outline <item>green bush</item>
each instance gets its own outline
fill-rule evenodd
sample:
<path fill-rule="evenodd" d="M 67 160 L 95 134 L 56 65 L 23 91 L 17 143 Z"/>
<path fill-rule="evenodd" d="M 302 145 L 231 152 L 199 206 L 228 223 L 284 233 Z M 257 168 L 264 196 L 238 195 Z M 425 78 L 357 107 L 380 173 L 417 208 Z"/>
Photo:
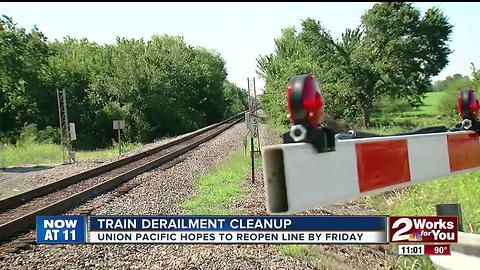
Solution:
<path fill-rule="evenodd" d="M 382 114 L 387 113 L 389 113 L 404 112 L 412 109 L 414 107 L 404 98 L 395 98 L 387 96 L 382 96 L 375 104 L 375 112 Z"/>
<path fill-rule="evenodd" d="M 59 129 L 49 126 L 42 130 L 38 130 L 37 124 L 31 123 L 29 124 L 25 124 L 21 131 L 18 139 L 15 144 L 17 146 L 28 146 L 36 143 L 43 144 L 41 143 L 50 144 L 60 144 L 61 140 L 60 137 L 60 133 Z M 4 142 L 8 144 L 8 141 Z"/>
<path fill-rule="evenodd" d="M 60 144 L 61 140 L 60 132 L 59 128 L 55 128 L 50 126 L 47 126 L 45 129 L 38 131 L 37 140 L 38 142 L 43 143 L 47 143 Z"/>
<path fill-rule="evenodd" d="M 29 145 L 34 143 L 37 140 L 38 132 L 36 124 L 27 124 L 21 129 L 19 140 L 17 140 L 16 145 L 19 146 Z"/>

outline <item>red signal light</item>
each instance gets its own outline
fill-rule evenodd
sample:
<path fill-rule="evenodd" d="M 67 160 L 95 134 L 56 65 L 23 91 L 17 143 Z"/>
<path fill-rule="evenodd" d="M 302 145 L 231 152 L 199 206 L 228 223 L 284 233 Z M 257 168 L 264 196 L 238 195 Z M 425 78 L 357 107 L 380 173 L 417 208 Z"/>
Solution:
<path fill-rule="evenodd" d="M 468 89 L 460 91 L 458 98 L 457 105 L 457 107 L 458 111 L 463 120 L 464 119 L 476 120 L 478 116 L 478 112 L 480 108 L 480 104 L 478 100 L 477 100 L 473 89 Z"/>
<path fill-rule="evenodd" d="M 305 110 L 307 122 L 312 126 L 317 126 L 320 122 L 322 113 L 323 105 L 324 103 L 320 93 L 320 90 L 316 81 L 312 76 L 307 78 L 304 86 L 304 90 L 302 95 L 303 101 L 303 106 Z"/>
<path fill-rule="evenodd" d="M 298 75 L 291 78 L 287 88 L 287 98 L 290 120 L 295 124 L 305 122 L 312 127 L 317 127 L 320 123 L 323 112 L 324 101 L 321 95 L 319 86 L 314 76 L 310 74 L 306 74 L 304 75 Z"/>

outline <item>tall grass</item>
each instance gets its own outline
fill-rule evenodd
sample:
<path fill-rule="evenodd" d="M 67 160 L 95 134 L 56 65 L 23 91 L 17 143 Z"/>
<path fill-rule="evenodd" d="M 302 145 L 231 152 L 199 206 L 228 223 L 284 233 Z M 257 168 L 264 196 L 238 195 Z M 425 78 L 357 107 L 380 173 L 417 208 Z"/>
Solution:
<path fill-rule="evenodd" d="M 62 146 L 50 143 L 44 143 L 30 142 L 28 143 L 22 143 L 17 145 L 5 144 L 0 146 L 0 168 L 12 166 L 46 165 L 62 164 L 63 160 Z M 111 158 L 119 155 L 118 146 L 114 145 L 106 149 L 99 149 L 88 151 L 77 151 L 76 156 L 77 160 L 89 160 Z M 130 144 L 122 144 L 122 153 L 124 153 L 142 145 L 140 144 Z"/>
<path fill-rule="evenodd" d="M 278 249 L 281 255 L 290 257 L 295 258 L 299 260 L 303 260 L 308 262 L 314 266 L 319 269 L 328 269 L 332 267 L 332 266 L 326 258 L 317 253 L 312 251 L 311 247 L 304 245 L 285 244 L 283 245 L 279 245 Z"/>
<path fill-rule="evenodd" d="M 465 231 L 469 232 L 480 233 L 480 197 L 480 171 L 474 171 L 468 173 L 460 174 L 424 183 L 400 190 L 395 192 L 389 196 L 382 195 L 373 197 L 367 197 L 366 200 L 381 210 L 391 215 L 435 215 L 435 204 L 456 203 L 461 203 L 463 222 Z"/>
<path fill-rule="evenodd" d="M 16 146 L 9 144 L 4 145 L 0 145 L 0 167 L 16 166 L 23 165 L 43 165 L 61 163 L 63 159 L 62 149 L 61 149 L 60 145 L 45 143 L 30 143 Z"/>

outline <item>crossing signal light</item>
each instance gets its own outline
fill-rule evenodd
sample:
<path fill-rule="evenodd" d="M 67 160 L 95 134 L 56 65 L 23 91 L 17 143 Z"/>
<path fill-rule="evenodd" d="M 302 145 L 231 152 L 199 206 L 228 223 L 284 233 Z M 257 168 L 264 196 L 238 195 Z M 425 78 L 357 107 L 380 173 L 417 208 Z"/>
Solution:
<path fill-rule="evenodd" d="M 475 95 L 475 93 L 473 89 L 467 89 L 460 91 L 458 98 L 458 111 L 462 119 L 477 120 L 478 114 L 480 107 L 479 101 L 477 99 Z"/>
<path fill-rule="evenodd" d="M 324 152 L 335 151 L 335 142 L 333 130 L 321 125 L 321 121 L 324 110 L 324 100 L 321 94 L 319 85 L 314 75 L 311 74 L 295 75 L 289 81 L 287 87 L 287 101 L 290 121 L 293 124 L 289 132 L 283 134 L 284 143 L 288 143 L 307 142 L 312 144 L 316 148 L 318 152 Z"/>
<path fill-rule="evenodd" d="M 305 124 L 312 128 L 317 127 L 320 123 L 323 112 L 324 103 L 319 86 L 315 78 L 312 74 L 305 74 L 303 75 L 293 76 L 289 81 L 287 88 L 287 100 L 290 120 L 294 125 L 299 124 Z"/>

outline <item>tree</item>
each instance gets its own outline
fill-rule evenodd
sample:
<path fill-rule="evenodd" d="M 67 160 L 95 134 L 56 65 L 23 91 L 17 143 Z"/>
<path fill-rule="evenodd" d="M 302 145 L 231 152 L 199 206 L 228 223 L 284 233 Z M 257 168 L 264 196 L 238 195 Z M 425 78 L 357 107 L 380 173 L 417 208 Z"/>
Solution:
<path fill-rule="evenodd" d="M 437 92 L 446 91 L 449 87 L 450 84 L 458 80 L 463 78 L 468 80 L 469 79 L 468 76 L 462 76 L 462 75 L 457 73 L 452 76 L 451 75 L 447 76 L 444 80 L 439 80 L 434 82 L 432 86 L 433 91 Z M 474 79 L 475 77 L 475 72 L 472 75 Z"/>
<path fill-rule="evenodd" d="M 86 39 L 74 39 L 67 37 L 60 41 L 49 42 L 36 27 L 30 33 L 16 26 L 10 18 L 4 17 L 0 19 L 0 103 L 0 140 L 7 136 L 12 139 L 19 137 L 22 128 L 33 123 L 41 129 L 58 125 L 58 115 L 56 99 L 56 90 L 66 90 L 69 121 L 76 123 L 77 139 L 74 143 L 76 149 L 103 147 L 109 144 L 114 136 L 111 122 L 122 117 L 126 122 L 125 141 L 149 142 L 157 138 L 191 131 L 220 120 L 241 108 L 245 102 L 242 90 L 228 83 L 225 62 L 219 54 L 206 48 L 189 46 L 182 37 L 163 35 L 153 35 L 149 41 L 124 38 L 117 38 L 116 44 L 108 45 L 99 45 Z"/>
<path fill-rule="evenodd" d="M 235 84 L 226 80 L 224 83 L 224 89 L 225 103 L 227 107 L 225 111 L 225 116 L 231 115 L 235 113 L 238 113 L 247 109 L 248 107 L 248 100 L 247 102 L 248 96 L 246 90 L 239 87 Z"/>
<path fill-rule="evenodd" d="M 437 92 L 446 91 L 448 87 L 448 84 L 452 82 L 452 81 L 467 76 L 462 76 L 462 75 L 457 73 L 452 76 L 450 76 L 450 75 L 445 78 L 445 80 L 439 80 L 434 82 L 432 86 L 432 91 Z"/>
<path fill-rule="evenodd" d="M 437 75 L 447 63 L 447 56 L 451 52 L 447 45 L 452 29 L 447 19 L 438 8 L 431 8 L 421 17 L 420 12 L 408 3 L 380 3 L 375 5 L 362 16 L 362 23 L 358 28 L 346 30 L 338 40 L 333 39 L 327 30 L 322 27 L 320 22 L 309 18 L 302 22 L 302 30 L 297 36 L 294 29 L 283 31 L 282 36 L 275 41 L 276 53 L 258 58 L 259 73 L 266 79 L 266 107 L 272 112 L 278 109 L 270 95 L 278 97 L 282 96 L 287 78 L 300 72 L 312 72 L 322 81 L 324 94 L 326 98 L 326 111 L 336 118 L 344 118 L 352 122 L 361 114 L 365 126 L 369 125 L 371 112 L 375 103 L 380 97 L 405 98 L 413 105 L 418 105 L 423 94 L 430 89 L 432 76 Z"/>
<path fill-rule="evenodd" d="M 472 62 L 471 68 L 472 70 L 472 79 L 468 76 L 463 76 L 459 74 L 455 74 L 452 76 L 447 76 L 445 80 L 435 82 L 444 87 L 440 90 L 445 92 L 438 106 L 437 110 L 444 115 L 450 116 L 456 118 L 458 117 L 457 104 L 459 93 L 462 90 L 471 88 L 478 89 L 479 84 L 479 76 L 478 72 Z"/>
<path fill-rule="evenodd" d="M 295 29 L 291 27 L 282 30 L 282 34 L 279 38 L 275 39 L 275 52 L 269 55 L 261 56 L 257 60 L 258 75 L 266 81 L 265 88 L 261 97 L 262 108 L 268 113 L 268 120 L 274 124 L 284 125 L 289 122 L 286 111 L 286 84 L 291 76 L 295 74 L 314 72 L 318 70 L 317 62 L 310 57 L 307 46 L 300 39 Z"/>
<path fill-rule="evenodd" d="M 470 67 L 472 72 L 471 74 L 473 83 L 474 83 L 474 86 L 478 92 L 480 85 L 480 70 L 477 70 L 475 64 L 472 62 Z"/>
<path fill-rule="evenodd" d="M 0 21 L 0 58 L 0 133 L 3 133 L 11 139 L 19 135 L 20 129 L 25 125 L 33 120 L 42 122 L 41 114 L 39 114 L 39 102 L 44 102 L 48 99 L 45 87 L 42 83 L 50 51 L 46 43 L 46 37 L 35 27 L 29 32 L 15 24 L 12 19 L 6 16 L 1 16 Z"/>
<path fill-rule="evenodd" d="M 367 64 L 371 67 L 378 78 L 372 89 L 363 89 L 368 93 L 372 93 L 373 100 L 380 95 L 389 95 L 393 97 L 405 97 L 413 103 L 420 103 L 423 94 L 428 91 L 431 84 L 431 77 L 437 75 L 448 63 L 447 57 L 451 52 L 447 45 L 452 31 L 452 26 L 438 8 L 429 8 L 421 18 L 420 12 L 409 3 L 394 2 L 377 4 L 362 16 L 362 28 L 364 32 L 364 50 Z M 365 123 L 368 124 L 370 101 L 363 99 L 363 103 L 360 103 Z"/>

